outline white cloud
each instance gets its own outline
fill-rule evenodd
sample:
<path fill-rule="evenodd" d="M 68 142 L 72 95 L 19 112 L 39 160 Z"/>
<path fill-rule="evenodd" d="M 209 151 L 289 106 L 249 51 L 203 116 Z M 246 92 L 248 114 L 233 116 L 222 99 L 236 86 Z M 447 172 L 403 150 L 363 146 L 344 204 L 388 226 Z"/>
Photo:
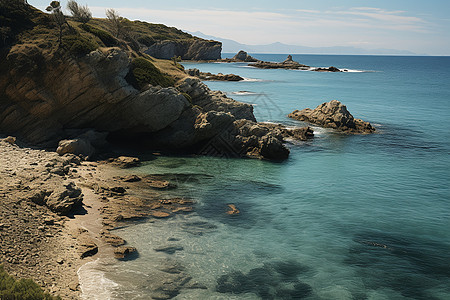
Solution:
<path fill-rule="evenodd" d="M 409 15 L 403 11 L 391 11 L 379 8 L 367 7 L 356 7 L 345 10 L 324 11 L 314 10 L 286 10 L 277 12 L 255 11 L 222 10 L 216 9 L 211 10 L 201 9 L 179 10 L 175 8 L 170 10 L 116 7 L 121 15 L 130 19 L 139 19 L 154 23 L 161 23 L 190 31 L 200 31 L 207 34 L 235 40 L 248 44 L 265 44 L 279 41 L 284 43 L 313 46 L 357 45 L 371 47 L 399 48 L 403 49 L 408 46 L 408 42 L 402 40 L 405 35 L 415 35 L 415 40 L 421 39 L 432 25 L 421 18 Z M 90 7 L 95 16 L 104 16 L 106 7 Z M 398 45 L 392 45 L 393 40 Z"/>

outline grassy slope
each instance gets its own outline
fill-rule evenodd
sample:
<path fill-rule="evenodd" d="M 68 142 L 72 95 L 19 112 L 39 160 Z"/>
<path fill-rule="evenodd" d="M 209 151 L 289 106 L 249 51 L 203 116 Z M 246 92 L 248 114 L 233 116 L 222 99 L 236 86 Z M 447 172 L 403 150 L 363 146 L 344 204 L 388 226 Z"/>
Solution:
<path fill-rule="evenodd" d="M 141 52 L 140 48 L 162 40 L 194 40 L 198 38 L 174 28 L 159 24 L 154 24 L 138 21 L 123 20 L 124 32 L 119 38 L 115 37 L 108 20 L 99 18 L 93 19 L 84 25 L 67 16 L 67 20 L 71 27 L 64 26 L 62 48 L 58 44 L 58 28 L 53 21 L 52 16 L 29 6 L 24 6 L 17 0 L 0 4 L 0 27 L 6 27 L 13 28 L 13 32 L 10 33 L 6 43 L 13 47 L 15 51 L 28 51 L 33 48 L 37 49 L 48 57 L 58 54 L 69 55 L 77 57 L 83 56 L 93 50 L 108 47 L 119 47 L 129 53 L 131 59 L 144 58 L 156 66 L 159 71 L 148 75 L 160 77 L 147 82 L 153 84 L 162 82 L 164 86 L 169 86 L 186 76 L 179 64 L 175 64 L 171 61 L 156 59 Z M 142 82 L 136 86 L 142 87 Z M 139 76 L 143 79 L 147 76 Z M 171 80 L 164 77 L 171 77 Z M 0 44 L 0 48 L 5 45 Z"/>

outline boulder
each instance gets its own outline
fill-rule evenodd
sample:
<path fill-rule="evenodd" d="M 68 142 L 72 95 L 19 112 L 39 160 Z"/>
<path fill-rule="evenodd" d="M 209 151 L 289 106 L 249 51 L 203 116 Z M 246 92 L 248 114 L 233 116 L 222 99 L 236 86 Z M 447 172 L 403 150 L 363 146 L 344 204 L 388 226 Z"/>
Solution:
<path fill-rule="evenodd" d="M 366 134 L 375 132 L 375 128 L 368 122 L 365 122 L 359 119 L 355 119 L 341 102 L 334 100 L 324 103 L 318 106 L 313 111 L 309 108 L 300 111 L 296 110 L 287 116 L 300 121 L 304 121 L 328 128 L 333 128 L 348 133 L 362 133 Z"/>
<path fill-rule="evenodd" d="M 200 76 L 200 72 L 199 69 L 195 68 L 194 69 L 190 69 L 186 70 L 186 73 L 191 76 L 199 77 Z"/>
<path fill-rule="evenodd" d="M 290 150 L 283 144 L 283 137 L 279 131 L 270 129 L 264 126 L 264 124 L 257 123 L 246 120 L 238 120 L 234 122 L 237 133 L 237 137 L 235 141 L 235 148 L 242 149 L 245 156 L 275 160 L 284 160 L 288 158 Z"/>
<path fill-rule="evenodd" d="M 249 55 L 248 54 L 248 53 L 242 50 L 241 50 L 231 59 L 232 61 L 241 62 L 257 62 L 258 60 Z"/>
<path fill-rule="evenodd" d="M 120 246 L 114 249 L 114 254 L 115 258 L 120 259 L 124 259 L 133 254 L 136 255 L 137 253 L 137 249 L 133 247 L 127 246 Z"/>
<path fill-rule="evenodd" d="M 263 137 L 260 142 L 260 152 L 263 157 L 267 159 L 274 160 L 284 160 L 288 158 L 290 151 L 283 144 L 279 139 L 269 134 Z"/>
<path fill-rule="evenodd" d="M 46 198 L 45 202 L 47 207 L 52 211 L 58 214 L 62 215 L 66 215 L 70 213 L 75 208 L 81 206 L 83 198 L 83 195 L 81 189 L 77 187 L 72 181 L 62 186 L 55 188 L 51 194 Z"/>
<path fill-rule="evenodd" d="M 314 133 L 312 129 L 309 127 L 304 127 L 302 128 L 288 129 L 287 132 L 288 136 L 293 138 L 297 140 L 305 141 L 314 137 Z"/>
<path fill-rule="evenodd" d="M 133 157 L 121 156 L 117 158 L 112 160 L 112 163 L 115 165 L 125 169 L 126 168 L 130 168 L 139 166 L 141 163 L 139 159 L 140 158 Z"/>
<path fill-rule="evenodd" d="M 282 138 L 287 139 L 291 138 L 292 139 L 296 140 L 305 141 L 314 137 L 314 133 L 312 129 L 310 127 L 294 128 L 289 128 L 284 125 L 280 124 L 268 123 L 258 123 L 258 126 L 259 125 L 266 129 L 271 131 L 273 134 L 277 134 L 281 136 Z"/>
<path fill-rule="evenodd" d="M 10 136 L 7 137 L 3 139 L 0 139 L 1 142 L 5 142 L 11 144 L 11 145 L 15 145 L 16 141 L 16 137 Z"/>
<path fill-rule="evenodd" d="M 90 157 L 95 153 L 95 149 L 94 148 L 89 141 L 81 138 L 76 138 L 78 139 L 66 140 L 61 140 L 58 145 L 58 147 L 56 150 L 57 153 L 62 156 L 63 155 L 69 153 L 69 154 L 82 155 L 86 157 Z"/>

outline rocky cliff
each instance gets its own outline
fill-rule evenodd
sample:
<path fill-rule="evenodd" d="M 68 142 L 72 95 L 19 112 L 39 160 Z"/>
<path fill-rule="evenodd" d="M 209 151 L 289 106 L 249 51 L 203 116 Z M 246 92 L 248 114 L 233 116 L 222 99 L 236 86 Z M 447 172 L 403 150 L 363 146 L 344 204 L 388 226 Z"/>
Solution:
<path fill-rule="evenodd" d="M 196 40 L 164 40 L 156 42 L 148 47 L 144 52 L 156 58 L 165 59 L 169 59 L 180 56 L 183 60 L 216 60 L 221 59 L 222 42 L 209 41 L 198 39 Z"/>
<path fill-rule="evenodd" d="M 282 144 L 283 137 L 268 130 L 258 131 L 256 136 L 240 130 L 250 121 L 253 128 L 258 128 L 251 105 L 237 102 L 220 92 L 213 92 L 198 79 L 190 77 L 176 64 L 170 61 L 158 60 L 136 51 L 125 40 L 117 40 L 117 47 L 102 47 L 102 43 L 92 44 L 93 37 L 80 26 L 71 21 L 72 31 L 69 39 L 65 36 L 60 46 L 51 43 L 55 29 L 49 26 L 45 38 L 33 33 L 37 26 L 40 34 L 47 23 L 40 21 L 29 32 L 24 30 L 14 43 L 2 48 L 0 64 L 0 134 L 14 135 L 29 144 L 55 148 L 60 140 L 71 139 L 71 143 L 63 142 L 59 146 L 85 148 L 86 155 L 90 155 L 101 137 L 113 142 L 126 142 L 157 149 L 163 149 L 212 155 L 240 157 L 245 156 L 274 159 L 286 159 L 290 151 Z M 35 12 L 39 18 L 48 18 L 44 14 Z"/>

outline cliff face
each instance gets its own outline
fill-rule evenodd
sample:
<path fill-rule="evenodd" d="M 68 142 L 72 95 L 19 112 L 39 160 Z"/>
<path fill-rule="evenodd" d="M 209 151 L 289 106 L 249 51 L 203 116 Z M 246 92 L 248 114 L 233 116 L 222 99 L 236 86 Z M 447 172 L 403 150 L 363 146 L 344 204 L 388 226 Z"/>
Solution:
<path fill-rule="evenodd" d="M 101 20 L 93 20 L 88 27 L 69 20 L 70 30 L 66 28 L 61 43 L 56 40 L 57 32 L 48 15 L 24 6 L 25 16 L 33 16 L 33 21 L 18 35 L 13 36 L 10 43 L 0 46 L 0 135 L 12 135 L 29 144 L 55 148 L 61 140 L 72 139 L 61 143 L 69 148 L 79 148 L 81 153 L 92 153 L 105 137 L 112 142 L 129 142 L 154 148 L 215 155 L 240 157 L 245 156 L 285 159 L 290 151 L 281 143 L 282 137 L 270 131 L 253 130 L 259 134 L 254 136 L 244 129 L 247 122 L 255 122 L 252 106 L 231 99 L 221 92 L 213 92 L 198 79 L 188 76 L 180 66 L 170 61 L 155 59 L 141 52 L 134 42 L 112 37 L 105 29 Z M 185 59 L 211 59 L 220 54 L 220 43 L 195 39 L 185 41 L 175 38 L 163 52 L 169 58 L 180 55 Z M 174 29 L 140 22 L 131 22 L 129 26 L 139 26 L 141 42 L 155 38 L 144 36 L 143 30 L 158 28 L 166 31 L 165 36 L 183 34 Z M 99 36 L 113 40 L 117 47 L 105 47 Z M 252 127 L 260 127 L 257 123 L 252 123 Z"/>
<path fill-rule="evenodd" d="M 180 56 L 184 60 L 216 60 L 221 58 L 222 42 L 213 41 L 199 40 L 183 40 L 179 41 L 167 40 L 159 41 L 150 46 L 144 52 L 154 57 L 162 59 L 169 59 Z"/>
<path fill-rule="evenodd" d="M 289 151 L 281 143 L 282 138 L 265 136 L 272 133 L 267 132 L 262 136 L 253 136 L 251 144 L 247 142 L 249 136 L 243 135 L 239 128 L 243 126 L 242 122 L 254 122 L 253 107 L 248 104 L 240 103 L 219 92 L 213 92 L 198 79 L 187 76 L 179 81 L 175 87 L 164 88 L 148 85 L 144 90 L 136 90 L 126 79 L 131 69 L 131 60 L 126 52 L 118 48 L 110 48 L 98 49 L 81 58 L 74 58 L 66 55 L 47 57 L 36 47 L 18 45 L 12 48 L 6 59 L 0 66 L 0 92 L 2 96 L 0 103 L 0 133 L 14 135 L 29 143 L 55 147 L 58 141 L 69 137 L 80 136 L 92 129 L 105 133 L 113 139 L 133 139 L 154 147 L 176 150 L 188 149 L 202 154 L 262 157 L 280 159 L 277 155 L 260 153 L 268 145 L 275 144 L 283 154 L 281 158 L 286 158 Z M 212 154 L 208 147 L 216 151 Z"/>
<path fill-rule="evenodd" d="M 124 80 L 129 71 L 130 60 L 125 52 L 117 48 L 111 48 L 104 52 L 97 50 L 80 59 L 75 59 L 68 57 L 54 57 L 49 60 L 40 53 L 38 49 L 25 49 L 16 46 L 7 57 L 6 71 L 0 75 L 0 90 L 6 99 L 0 102 L 0 127 L 3 131 L 19 133 L 26 140 L 34 144 L 50 144 L 60 137 L 64 136 L 64 130 L 70 128 L 95 128 L 100 131 L 112 132 L 117 130 L 150 131 L 160 130 L 178 118 L 183 111 L 189 107 L 189 101 L 173 88 L 154 87 L 141 93 Z M 40 61 L 41 66 L 34 65 L 33 61 Z"/>

